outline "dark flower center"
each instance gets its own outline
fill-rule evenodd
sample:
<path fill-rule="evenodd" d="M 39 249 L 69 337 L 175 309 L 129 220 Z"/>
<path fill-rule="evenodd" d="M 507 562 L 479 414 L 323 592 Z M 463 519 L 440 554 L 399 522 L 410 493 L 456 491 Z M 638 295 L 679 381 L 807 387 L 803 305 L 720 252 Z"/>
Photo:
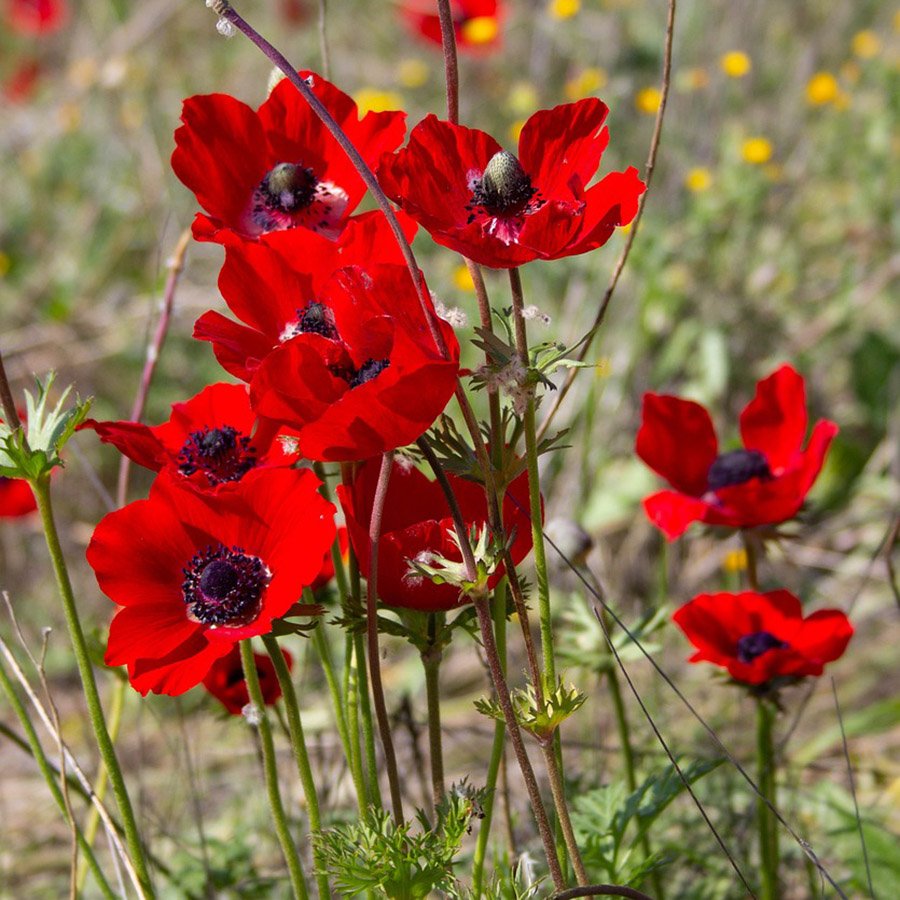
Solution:
<path fill-rule="evenodd" d="M 494 155 L 488 163 L 480 180 L 475 183 L 471 202 L 467 208 L 481 207 L 492 216 L 516 214 L 523 212 L 538 190 L 532 186 L 530 178 L 514 155 L 502 149 Z"/>
<path fill-rule="evenodd" d="M 772 477 L 766 458 L 760 451 L 741 449 L 719 455 L 709 467 L 707 478 L 708 490 L 715 491 L 727 487 L 742 484 L 754 478 L 768 479 Z"/>
<path fill-rule="evenodd" d="M 760 631 L 742 636 L 737 643 L 737 657 L 740 662 L 746 664 L 752 663 L 758 657 L 773 649 L 786 649 L 789 645 L 766 631 Z"/>
<path fill-rule="evenodd" d="M 338 340 L 338 332 L 332 321 L 328 308 L 322 303 L 311 301 L 305 308 L 296 310 L 297 319 L 290 327 L 288 337 L 293 337 L 305 333 L 314 333 L 333 340 Z"/>
<path fill-rule="evenodd" d="M 352 389 L 372 380 L 391 365 L 388 358 L 377 360 L 369 358 L 360 368 L 334 366 L 330 367 L 332 374 L 346 381 Z"/>
<path fill-rule="evenodd" d="M 213 486 L 226 482 L 238 481 L 251 469 L 257 465 L 256 451 L 250 444 L 250 438 L 242 434 L 230 425 L 217 428 L 205 427 L 197 431 L 191 432 L 178 454 L 179 470 L 186 478 L 197 472 L 202 472 Z"/>
<path fill-rule="evenodd" d="M 222 625 L 237 626 L 251 622 L 259 614 L 261 594 L 271 579 L 271 573 L 259 558 L 245 554 L 241 548 L 220 546 L 215 549 L 211 547 L 197 553 L 183 570 L 185 577 L 181 588 L 190 619 L 214 627 Z"/>
<path fill-rule="evenodd" d="M 261 197 L 270 210 L 289 214 L 305 209 L 311 204 L 316 192 L 318 181 L 312 169 L 299 164 L 287 163 L 278 163 L 261 181 L 258 189 Z"/>

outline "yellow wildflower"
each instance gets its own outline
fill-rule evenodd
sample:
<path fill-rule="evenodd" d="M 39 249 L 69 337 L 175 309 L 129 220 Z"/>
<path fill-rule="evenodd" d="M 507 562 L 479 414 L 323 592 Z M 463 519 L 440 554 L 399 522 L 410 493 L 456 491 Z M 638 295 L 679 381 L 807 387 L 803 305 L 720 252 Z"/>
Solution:
<path fill-rule="evenodd" d="M 712 184 L 712 175 L 708 168 L 702 167 L 695 167 L 688 172 L 684 180 L 685 185 L 692 193 L 700 193 L 709 189 Z"/>
<path fill-rule="evenodd" d="M 530 113 L 539 106 L 539 95 L 534 85 L 526 81 L 518 81 L 513 84 L 509 92 L 508 103 L 511 112 L 517 114 L 523 114 Z"/>
<path fill-rule="evenodd" d="M 730 550 L 724 554 L 723 561 L 723 567 L 727 573 L 736 573 L 746 570 L 748 565 L 748 559 L 746 550 L 742 548 Z"/>
<path fill-rule="evenodd" d="M 365 115 L 368 111 L 379 112 L 401 109 L 404 100 L 398 93 L 366 87 L 361 89 L 354 95 L 354 99 L 358 106 L 360 116 Z"/>
<path fill-rule="evenodd" d="M 649 115 L 653 115 L 658 111 L 661 100 L 661 92 L 655 87 L 646 87 L 638 92 L 635 99 L 635 107 L 642 113 Z"/>
<path fill-rule="evenodd" d="M 760 165 L 769 162 L 773 154 L 773 145 L 767 138 L 760 136 L 745 139 L 741 150 L 744 161 L 751 164 Z"/>
<path fill-rule="evenodd" d="M 453 274 L 453 282 L 457 289 L 468 292 L 473 292 L 475 288 L 474 283 L 467 266 L 463 264 L 455 268 Z"/>
<path fill-rule="evenodd" d="M 576 15 L 580 9 L 580 0 L 551 0 L 549 8 L 549 13 L 553 18 L 560 19 L 570 18 Z"/>
<path fill-rule="evenodd" d="M 880 53 L 882 45 L 880 39 L 876 33 L 870 30 L 863 30 L 854 35 L 851 45 L 854 55 L 862 59 L 870 59 L 876 56 Z"/>
<path fill-rule="evenodd" d="M 489 44 L 497 38 L 499 31 L 499 24 L 497 18 L 493 16 L 480 16 L 466 20 L 461 27 L 461 33 L 464 40 L 471 44 Z"/>
<path fill-rule="evenodd" d="M 742 51 L 732 51 L 723 55 L 720 59 L 720 66 L 722 70 L 728 77 L 735 78 L 741 78 L 748 74 L 752 68 L 752 64 L 749 56 Z"/>
<path fill-rule="evenodd" d="M 428 65 L 422 59 L 408 58 L 400 61 L 397 71 L 397 78 L 400 84 L 404 87 L 413 89 L 423 86 L 428 80 L 430 72 Z"/>
<path fill-rule="evenodd" d="M 589 67 L 582 70 L 578 75 L 566 82 L 564 90 L 566 98 L 572 101 L 576 101 L 593 95 L 607 85 L 608 79 L 606 71 L 598 67 Z"/>
<path fill-rule="evenodd" d="M 808 82 L 806 88 L 807 101 L 812 105 L 817 106 L 825 105 L 835 101 L 839 92 L 839 86 L 835 77 L 827 72 L 817 72 Z"/>
<path fill-rule="evenodd" d="M 510 137 L 513 142 L 518 142 L 520 135 L 525 123 L 526 119 L 518 119 L 509 126 L 509 130 L 508 132 Z"/>

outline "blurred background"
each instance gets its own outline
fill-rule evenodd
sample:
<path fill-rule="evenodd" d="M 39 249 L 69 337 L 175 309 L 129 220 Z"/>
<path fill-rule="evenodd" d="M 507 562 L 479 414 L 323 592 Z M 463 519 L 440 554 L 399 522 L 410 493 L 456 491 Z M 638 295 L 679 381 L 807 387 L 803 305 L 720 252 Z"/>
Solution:
<path fill-rule="evenodd" d="M 892 849 L 900 822 L 900 704 L 896 661 L 900 627 L 887 564 L 898 505 L 900 350 L 897 308 L 900 73 L 900 8 L 881 2 L 679 0 L 671 93 L 653 185 L 637 239 L 606 323 L 558 418 L 570 447 L 545 459 L 547 518 L 577 522 L 594 541 L 588 560 L 628 622 L 660 612 L 648 643 L 742 759 L 752 755 L 748 700 L 684 661 L 690 651 L 666 615 L 696 592 L 737 586 L 744 566 L 737 540 L 698 530 L 669 547 L 643 517 L 639 501 L 660 483 L 632 453 L 643 391 L 678 393 L 707 404 L 725 445 L 737 440 L 737 417 L 759 379 L 789 361 L 806 376 L 811 421 L 826 416 L 842 428 L 801 519 L 767 562 L 763 581 L 786 586 L 816 608 L 836 605 L 851 613 L 858 635 L 834 668 L 881 895 L 900 896 L 900 863 Z M 95 418 L 127 418 L 159 307 L 167 262 L 198 206 L 168 167 L 183 98 L 196 93 L 229 92 L 255 107 L 265 98 L 271 67 L 244 38 L 217 35 L 214 15 L 197 0 L 0 0 L 0 348 L 17 391 L 50 370 L 93 402 Z M 516 0 L 500 24 L 500 40 L 461 56 L 461 122 L 489 131 L 512 150 L 523 121 L 535 110 L 596 94 L 609 105 L 610 144 L 600 172 L 644 165 L 658 105 L 666 9 L 662 0 Z M 181 699 L 128 697 L 121 748 L 153 833 L 171 867 L 198 881 L 190 896 L 206 897 L 213 882 L 224 896 L 274 896 L 266 875 L 280 865 L 274 837 L 256 832 L 266 816 L 251 739 L 196 690 Z M 444 107 L 441 50 L 407 29 L 393 3 L 331 0 L 327 24 L 332 80 L 367 109 L 404 108 L 410 125 Z M 785 810 L 849 885 L 866 884 L 828 676 L 791 693 Z M 55 897 L 67 882 L 67 835 L 28 756 L 0 735 L 0 897 Z M 82 751 L 87 737 L 75 675 L 36 520 L 0 520 L 0 579 L 34 648 L 51 625 L 46 665 L 67 736 Z M 224 377 L 207 347 L 189 338 L 197 314 L 223 305 L 215 287 L 222 249 L 193 242 L 175 301 L 175 315 L 145 416 L 151 424 L 166 419 L 169 405 Z M 87 433 L 75 440 L 56 482 L 56 502 L 86 622 L 95 627 L 98 648 L 110 610 L 83 561 L 84 549 L 115 488 L 118 455 Z M 574 343 L 590 325 L 626 235 L 619 234 L 594 254 L 524 269 L 525 297 L 551 319 L 532 326 L 532 338 Z M 449 770 L 478 780 L 493 728 L 473 712 L 471 699 L 487 690 L 468 640 L 457 641 L 444 667 Z M 682 859 L 673 869 L 672 897 L 740 897 L 688 803 L 670 809 L 664 826 Z M 237 8 L 300 68 L 321 68 L 313 0 L 245 0 Z M 553 593 L 570 679 L 587 691 L 602 671 L 602 639 L 570 574 L 560 572 Z M 569 726 L 572 776 L 596 785 L 616 773 L 616 745 L 605 693 L 594 689 L 590 704 Z M 327 808 L 338 817 L 349 795 L 347 773 L 337 772 L 325 696 L 316 670 L 301 659 L 298 677 L 308 676 L 309 728 L 317 737 Z M 387 641 L 386 678 L 391 701 L 410 735 L 405 754 L 423 742 L 419 660 Z M 633 671 L 665 734 L 690 759 L 714 756 L 714 749 L 636 656 Z M 474 293 L 459 259 L 421 234 L 415 246 L 430 286 L 444 303 L 475 313 Z M 751 798 L 724 766 L 705 778 L 698 792 L 720 823 L 738 837 L 751 827 Z M 795 847 L 796 874 L 788 874 L 791 897 L 813 896 Z M 486 273 L 494 306 L 510 304 L 503 273 Z M 632 723 L 651 755 L 659 752 L 633 703 Z M 144 496 L 150 474 L 133 471 L 132 497 Z M 4 611 L 0 633 L 12 634 Z"/>

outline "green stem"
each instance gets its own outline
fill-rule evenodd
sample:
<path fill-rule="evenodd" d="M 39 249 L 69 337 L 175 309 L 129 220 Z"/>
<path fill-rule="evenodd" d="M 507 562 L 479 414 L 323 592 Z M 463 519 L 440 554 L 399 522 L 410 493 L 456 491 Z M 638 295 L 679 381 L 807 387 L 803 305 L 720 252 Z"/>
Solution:
<path fill-rule="evenodd" d="M 91 723 L 102 761 L 108 773 L 124 827 L 127 847 L 144 896 L 151 897 L 156 896 L 150 880 L 144 851 L 131 802 L 114 747 L 107 728 L 87 645 L 79 618 L 75 599 L 53 514 L 49 484 L 49 475 L 44 475 L 31 482 L 39 510 L 46 542 L 51 559 L 82 684 Z"/>
<path fill-rule="evenodd" d="M 480 823 L 474 854 L 472 883 L 474 900 L 480 898 L 483 887 L 485 861 L 496 794 L 497 782 L 505 747 L 506 727 L 504 721 L 496 721 L 492 746 L 486 780 L 486 796 L 483 805 L 484 816 Z M 506 579 L 504 578 L 495 590 L 492 602 L 492 613 L 496 646 L 501 669 L 505 676 L 507 669 L 507 617 Z"/>
<path fill-rule="evenodd" d="M 428 626 L 430 645 L 421 655 L 425 677 L 430 761 L 433 801 L 436 811 L 442 801 L 446 792 L 444 776 L 440 705 L 439 675 L 443 652 L 437 642 L 436 635 L 443 626 L 444 614 L 430 613 L 428 617 Z"/>
<path fill-rule="evenodd" d="M 77 842 L 84 855 L 87 865 L 94 876 L 101 891 L 107 900 L 113 900 L 116 896 L 109 885 L 97 860 L 92 847 L 76 823 L 70 819 L 69 811 L 61 788 L 57 781 L 57 776 L 45 753 L 28 714 L 17 693 L 15 687 L 4 666 L 0 662 L 0 681 L 11 705 L 22 726 L 31 752 L 48 786 L 55 801 L 67 822 L 73 828 Z"/>
<path fill-rule="evenodd" d="M 330 897 L 330 889 L 324 863 L 319 851 L 319 845 L 317 839 L 321 832 L 321 819 L 315 782 L 306 745 L 298 701 L 289 669 L 277 640 L 272 634 L 266 634 L 262 639 L 267 652 L 272 662 L 281 688 L 288 724 L 288 730 L 306 802 L 310 828 L 313 839 L 313 853 L 316 871 L 316 879 L 320 897 Z"/>
<path fill-rule="evenodd" d="M 259 719 L 257 726 L 262 754 L 266 788 L 274 825 L 288 868 L 294 896 L 303 900 L 308 897 L 307 889 L 299 856 L 290 831 L 279 788 L 276 756 L 272 733 L 258 676 L 255 659 L 250 639 L 239 642 L 245 680 L 250 700 L 256 708 Z"/>
<path fill-rule="evenodd" d="M 128 682 L 124 678 L 116 681 L 111 698 L 109 718 L 109 731 L 111 740 L 115 743 L 120 729 L 125 697 L 128 686 Z M 97 808 L 92 805 L 85 829 L 85 836 L 89 845 L 93 847 L 100 824 L 100 816 Z M 108 783 L 108 774 L 105 767 L 101 762 L 93 791 L 101 803 L 104 800 Z M 84 885 L 87 874 L 87 860 L 82 860 L 76 878 L 76 887 L 79 892 L 83 890 Z"/>
<path fill-rule="evenodd" d="M 541 743 L 541 750 L 544 757 L 559 825 L 563 838 L 568 857 L 573 867 L 579 885 L 587 885 L 589 881 L 580 853 L 567 807 L 561 769 L 557 756 L 558 740 L 551 739 Z M 558 729 L 554 737 L 558 737 Z"/>
<path fill-rule="evenodd" d="M 366 656 L 365 634 L 358 632 L 353 635 L 353 645 L 354 651 L 351 658 L 357 691 L 357 724 L 354 732 L 357 747 L 359 746 L 360 728 L 366 763 L 368 792 L 367 797 L 367 805 L 382 806 L 375 746 L 374 725 L 369 695 Z M 361 608 L 361 579 L 358 562 L 351 546 L 348 563 L 352 609 L 357 610 Z"/>
<path fill-rule="evenodd" d="M 369 804 L 369 793 L 364 773 L 360 743 L 361 737 L 359 707 L 359 691 L 357 665 L 355 654 L 354 637 L 348 633 L 345 642 L 344 677 L 344 700 L 346 707 L 348 738 L 348 760 L 357 793 L 357 803 L 360 814 L 364 814 Z"/>
<path fill-rule="evenodd" d="M 610 653 L 610 665 L 606 674 L 609 693 L 612 700 L 629 792 L 633 794 L 637 788 L 636 768 L 628 718 L 614 661 Z M 655 869 L 649 874 L 656 900 L 664 900 L 665 894 L 663 883 L 659 871 Z M 642 850 L 646 858 L 650 858 L 652 853 L 649 837 L 645 830 L 640 841 Z M 606 633 L 609 633 L 610 624 L 607 617 Z"/>
<path fill-rule="evenodd" d="M 757 779 L 761 795 L 757 800 L 757 807 L 761 869 L 761 881 L 760 900 L 776 900 L 779 896 L 778 875 L 779 857 L 777 824 L 769 804 L 774 807 L 777 802 L 776 766 L 773 735 L 775 710 L 761 697 L 757 702 Z"/>

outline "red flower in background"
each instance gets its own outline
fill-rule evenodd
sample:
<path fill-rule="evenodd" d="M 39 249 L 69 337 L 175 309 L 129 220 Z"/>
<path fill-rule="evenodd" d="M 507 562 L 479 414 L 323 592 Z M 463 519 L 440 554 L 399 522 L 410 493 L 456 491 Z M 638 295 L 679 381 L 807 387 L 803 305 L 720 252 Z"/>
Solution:
<path fill-rule="evenodd" d="M 226 656 L 238 641 L 271 631 L 273 622 L 293 609 L 299 614 L 312 614 L 317 607 L 294 608 L 304 588 L 310 585 L 321 570 L 323 558 L 335 536 L 334 507 L 318 494 L 320 483 L 311 472 L 288 469 L 263 469 L 248 473 L 232 491 L 205 495 L 163 474 L 155 480 L 148 499 L 135 502 L 104 517 L 95 530 L 86 555 L 102 591 L 121 607 L 111 622 L 106 661 L 109 665 L 127 665 L 130 682 L 139 691 L 178 695 L 201 682 L 216 660 Z"/>
<path fill-rule="evenodd" d="M 58 31 L 68 19 L 68 7 L 65 0 L 6 0 L 6 20 L 11 30 L 25 34 L 42 35 Z"/>
<path fill-rule="evenodd" d="M 437 319 L 451 359 L 440 356 L 423 316 L 410 274 L 404 266 L 372 265 L 365 269 L 354 267 L 338 271 L 315 301 L 300 309 L 286 341 L 264 357 L 251 382 L 251 401 L 260 415 L 285 424 L 297 432 L 300 452 L 309 459 L 329 461 L 361 460 L 413 442 L 428 428 L 446 406 L 455 388 L 460 348 L 450 325 Z"/>
<path fill-rule="evenodd" d="M 31 488 L 25 479 L 4 476 L 0 474 L 0 518 L 16 518 L 30 513 L 37 509 L 37 503 Z M 24 427 L 25 421 L 25 411 L 19 408 L 18 413 L 20 420 Z M 0 424 L 4 419 L 0 417 Z"/>
<path fill-rule="evenodd" d="M 250 701 L 239 649 L 236 644 L 227 655 L 215 661 L 202 683 L 205 689 L 223 704 L 228 712 L 233 715 L 241 715 L 243 709 Z M 283 695 L 272 660 L 267 655 L 254 653 L 256 668 L 265 705 L 273 705 Z M 289 670 L 293 665 L 293 659 L 289 652 L 281 650 Z"/>
<path fill-rule="evenodd" d="M 786 364 L 757 384 L 756 395 L 740 415 L 740 429 L 744 448 L 720 453 L 715 431 L 707 411 L 697 403 L 671 396 L 648 393 L 644 397 L 642 419 L 635 450 L 641 459 L 675 488 L 654 494 L 643 501 L 648 516 L 671 540 L 681 535 L 694 520 L 738 529 L 783 522 L 797 513 L 820 471 L 829 446 L 839 427 L 827 419 L 816 422 L 805 450 L 803 446 L 808 421 L 803 377 Z"/>
<path fill-rule="evenodd" d="M 227 247 L 225 261 L 219 277 L 219 289 L 230 309 L 243 324 L 239 324 L 215 311 L 204 313 L 195 324 L 194 337 L 212 342 L 217 361 L 232 375 L 248 382 L 267 353 L 295 334 L 305 311 L 337 269 L 353 265 L 367 265 L 373 261 L 402 264 L 403 260 L 397 243 L 382 213 L 373 211 L 350 220 L 337 242 L 331 241 L 303 228 L 287 233 L 277 249 L 261 243 L 241 242 Z M 418 226 L 401 213 L 401 223 L 410 241 Z"/>
<path fill-rule="evenodd" d="M 219 383 L 207 387 L 187 402 L 172 404 L 172 414 L 168 422 L 155 426 L 125 421 L 98 422 L 89 418 L 81 427 L 94 429 L 105 443 L 110 443 L 135 462 L 157 472 L 166 469 L 205 490 L 240 481 L 248 472 L 258 467 L 292 465 L 298 455 L 286 453 L 281 437 L 289 437 L 276 424 L 258 419 L 251 408 L 246 385 Z"/>
<path fill-rule="evenodd" d="M 462 50 L 474 52 L 496 48 L 499 44 L 502 20 L 505 15 L 505 6 L 498 0 L 451 0 L 451 9 L 457 46 Z M 434 11 L 434 4 L 425 0 L 411 0 L 400 7 L 403 17 L 412 32 L 421 36 L 430 42 L 442 45 L 442 37 L 439 17 Z"/>
<path fill-rule="evenodd" d="M 193 192 L 208 215 L 198 214 L 193 225 L 195 238 L 225 243 L 235 239 L 257 239 L 302 226 L 332 239 L 337 237 L 366 191 L 365 184 L 346 155 L 297 90 L 287 79 L 280 81 L 257 111 L 229 95 L 217 94 L 189 97 L 184 103 L 181 126 L 175 133 L 176 148 L 171 159 L 176 176 Z M 355 102 L 332 84 L 311 72 L 299 73 L 313 79 L 313 90 L 370 166 L 402 142 L 405 132 L 405 113 L 399 111 L 369 112 L 360 120 Z"/>
<path fill-rule="evenodd" d="M 804 618 L 800 601 L 788 591 L 778 590 L 765 593 L 754 592 L 706 594 L 699 595 L 676 611 L 672 618 L 698 650 L 689 660 L 695 662 L 705 661 L 724 667 L 735 680 L 752 685 L 759 685 L 777 678 L 793 678 L 822 675 L 824 664 L 837 659 L 842 655 L 853 633 L 852 626 L 844 613 L 835 609 L 820 610 Z"/>
<path fill-rule="evenodd" d="M 25 479 L 11 478 L 0 475 L 0 518 L 12 518 L 22 516 L 34 511 L 38 507 L 31 488 Z"/>
<path fill-rule="evenodd" d="M 608 110 L 596 97 L 534 113 L 524 125 L 519 139 L 518 158 L 505 150 L 487 133 L 440 121 L 432 114 L 414 128 L 407 147 L 382 159 L 378 174 L 385 192 L 432 234 L 434 240 L 484 265 L 499 268 L 515 267 L 536 259 L 552 259 L 588 252 L 606 243 L 616 227 L 630 222 L 637 213 L 639 198 L 645 188 L 635 168 L 608 174 L 590 188 L 609 138 L 604 123 Z"/>
<path fill-rule="evenodd" d="M 424 554 L 437 554 L 451 560 L 461 561 L 461 554 L 449 534 L 454 530 L 449 508 L 441 487 L 414 467 L 407 468 L 395 463 L 388 486 L 379 551 L 378 598 L 385 605 L 428 611 L 449 610 L 461 604 L 459 590 L 450 584 L 438 585 L 423 577 L 409 574 L 408 560 Z M 337 491 L 346 519 L 351 543 L 358 558 L 361 573 L 368 578 L 370 556 L 368 532 L 381 460 L 370 459 L 358 467 L 351 487 L 338 486 Z M 527 473 L 523 473 L 507 488 L 503 505 L 503 522 L 507 536 L 514 535 L 510 557 L 516 565 L 529 553 L 532 544 L 528 497 Z M 447 474 L 467 526 L 486 527 L 488 515 L 484 489 L 480 484 Z M 488 584 L 493 588 L 504 573 L 502 567 L 490 577 Z"/>
<path fill-rule="evenodd" d="M 41 75 L 42 69 L 40 62 L 35 59 L 26 59 L 19 63 L 2 85 L 0 92 L 5 99 L 12 103 L 23 103 L 28 101 L 34 93 Z"/>
<path fill-rule="evenodd" d="M 324 558 L 321 570 L 310 586 L 311 590 L 314 592 L 318 591 L 325 587 L 334 577 L 335 573 L 334 564 L 330 548 Z M 337 539 L 342 558 L 346 559 L 349 545 L 349 540 L 347 530 L 345 526 L 339 526 L 337 530 Z"/>

